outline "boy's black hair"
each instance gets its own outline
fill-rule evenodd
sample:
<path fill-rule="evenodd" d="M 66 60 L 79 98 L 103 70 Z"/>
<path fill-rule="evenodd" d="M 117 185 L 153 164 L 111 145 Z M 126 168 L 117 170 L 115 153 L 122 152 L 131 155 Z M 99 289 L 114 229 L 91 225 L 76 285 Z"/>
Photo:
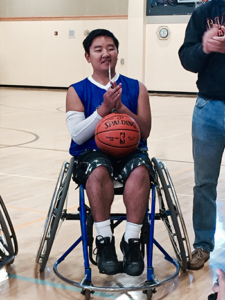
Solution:
<path fill-rule="evenodd" d="M 113 34 L 113 33 L 108 30 L 104 29 L 96 29 L 92 31 L 88 34 L 88 35 L 83 42 L 83 46 L 85 50 L 86 53 L 90 54 L 90 48 L 94 39 L 97 37 L 102 36 L 106 36 L 112 38 L 114 42 L 117 49 L 117 51 L 119 47 L 119 43 L 117 39 Z"/>

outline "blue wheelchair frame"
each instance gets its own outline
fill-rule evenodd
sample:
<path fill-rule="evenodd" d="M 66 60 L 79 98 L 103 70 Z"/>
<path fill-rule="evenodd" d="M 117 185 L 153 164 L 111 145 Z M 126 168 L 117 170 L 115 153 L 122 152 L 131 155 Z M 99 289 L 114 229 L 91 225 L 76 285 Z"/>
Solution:
<path fill-rule="evenodd" d="M 38 250 L 36 258 L 36 262 L 40 264 L 40 272 L 44 271 L 54 240 L 58 225 L 60 220 L 79 220 L 81 227 L 81 235 L 72 245 L 55 263 L 53 269 L 57 276 L 66 282 L 81 289 L 81 293 L 85 295 L 85 299 L 89 299 L 91 293 L 95 291 L 104 292 L 114 292 L 143 291 L 147 296 L 149 300 L 152 296 L 152 293 L 155 292 L 155 288 L 163 284 L 176 277 L 179 273 L 180 266 L 185 271 L 187 267 L 187 263 L 191 258 L 191 250 L 186 228 L 176 193 L 171 178 L 167 169 L 163 162 L 158 162 L 156 158 L 152 158 L 153 165 L 155 170 L 157 179 L 151 187 L 151 210 L 147 209 L 141 235 L 141 244 L 143 253 L 147 244 L 147 279 L 136 286 L 94 286 L 92 279 L 92 271 L 90 262 L 96 265 L 96 261 L 92 258 L 93 232 L 93 219 L 90 208 L 85 203 L 84 190 L 84 186 L 79 186 L 79 213 L 73 214 L 67 213 L 67 209 L 64 206 L 68 191 L 74 166 L 74 157 L 72 157 L 69 163 L 65 161 L 60 172 L 51 203 Z M 58 270 L 58 266 L 80 243 L 82 241 L 84 264 L 84 275 L 80 282 L 73 281 L 61 274 Z M 154 273 L 153 260 L 153 248 L 154 244 L 158 248 L 168 262 L 174 265 L 175 269 L 173 275 L 161 281 L 157 280 Z M 173 259 L 154 238 L 154 228 L 155 220 L 161 220 L 164 222 L 177 258 L 177 260 Z M 110 215 L 112 230 L 126 219 L 126 214 L 111 213 Z M 159 213 L 155 213 L 156 207 L 156 193 L 159 200 Z M 115 195 L 121 195 L 122 189 L 115 189 Z"/>
<path fill-rule="evenodd" d="M 80 197 L 79 201 L 81 230 L 81 235 L 75 242 L 55 263 L 53 269 L 56 275 L 63 280 L 68 283 L 72 285 L 82 289 L 82 293 L 85 295 L 86 292 L 100 291 L 103 292 L 112 292 L 137 291 L 141 290 L 147 294 L 156 287 L 161 285 L 167 282 L 175 277 L 179 274 L 179 265 L 163 248 L 154 238 L 155 210 L 156 197 L 155 196 L 155 187 L 153 184 L 151 187 L 151 213 L 148 208 L 146 214 L 148 223 L 150 227 L 149 234 L 149 242 L 147 245 L 147 278 L 143 285 L 136 286 L 122 287 L 106 287 L 94 286 L 92 280 L 92 271 L 90 265 L 88 252 L 86 218 L 86 209 L 84 195 L 84 188 L 81 184 L 79 192 Z M 71 252 L 82 240 L 83 247 L 84 267 L 84 276 L 80 282 L 76 282 L 69 279 L 62 275 L 58 270 L 58 266 Z M 164 254 L 166 260 L 171 263 L 175 266 L 175 271 L 173 275 L 166 279 L 160 282 L 155 278 L 153 264 L 153 244 Z M 115 218 L 111 213 L 111 220 L 117 220 L 121 221 L 126 220 L 126 216 L 122 214 L 120 215 L 116 214 Z"/>

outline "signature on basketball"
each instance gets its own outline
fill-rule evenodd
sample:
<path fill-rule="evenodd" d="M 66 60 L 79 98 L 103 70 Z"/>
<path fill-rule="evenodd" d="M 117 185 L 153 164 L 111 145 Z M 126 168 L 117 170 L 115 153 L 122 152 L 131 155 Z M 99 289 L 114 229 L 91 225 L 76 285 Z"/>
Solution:
<path fill-rule="evenodd" d="M 104 138 L 109 139 L 112 143 L 115 139 L 116 140 L 120 139 L 117 137 L 107 136 Z"/>
<path fill-rule="evenodd" d="M 135 122 L 130 121 L 126 120 L 112 120 L 114 121 L 105 122 L 105 129 L 106 129 L 113 126 L 120 125 L 127 125 L 136 129 L 136 125 Z"/>

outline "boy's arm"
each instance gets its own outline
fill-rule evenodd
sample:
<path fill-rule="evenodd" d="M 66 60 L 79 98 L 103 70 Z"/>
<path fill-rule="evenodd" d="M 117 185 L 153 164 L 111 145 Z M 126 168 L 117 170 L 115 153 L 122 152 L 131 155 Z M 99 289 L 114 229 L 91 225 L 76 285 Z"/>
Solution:
<path fill-rule="evenodd" d="M 69 87 L 66 98 L 66 113 L 67 117 L 66 120 L 68 128 L 72 138 L 79 146 L 94 136 L 96 126 L 101 119 L 105 116 L 110 113 L 112 108 L 115 107 L 116 102 L 121 96 L 122 88 L 121 90 L 121 84 L 113 88 L 109 88 L 104 95 L 102 104 L 99 108 L 94 111 L 94 113 L 87 118 L 85 118 L 85 110 L 83 105 L 78 95 L 73 87 Z"/>
<path fill-rule="evenodd" d="M 81 101 L 74 88 L 72 86 L 68 89 L 66 97 L 66 112 L 71 111 L 75 111 L 84 112 L 84 107 Z"/>
<path fill-rule="evenodd" d="M 83 143 L 94 136 L 96 126 L 98 123 L 102 118 L 98 113 L 96 110 L 92 115 L 87 118 L 85 118 L 84 109 L 84 107 L 79 97 L 73 87 L 70 87 L 68 90 L 66 100 L 66 120 L 69 131 L 73 140 L 79 145 L 83 144 Z"/>

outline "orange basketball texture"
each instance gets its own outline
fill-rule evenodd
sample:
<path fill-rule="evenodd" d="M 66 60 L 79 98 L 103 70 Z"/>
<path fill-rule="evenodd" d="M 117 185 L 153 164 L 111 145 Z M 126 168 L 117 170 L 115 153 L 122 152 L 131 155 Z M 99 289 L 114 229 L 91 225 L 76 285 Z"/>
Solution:
<path fill-rule="evenodd" d="M 140 140 L 140 130 L 138 125 L 134 119 L 129 116 L 125 114 L 120 114 L 115 113 L 105 116 L 97 125 L 95 131 L 95 140 L 97 145 L 99 149 L 109 155 L 117 157 L 123 157 L 131 153 L 138 147 Z"/>

